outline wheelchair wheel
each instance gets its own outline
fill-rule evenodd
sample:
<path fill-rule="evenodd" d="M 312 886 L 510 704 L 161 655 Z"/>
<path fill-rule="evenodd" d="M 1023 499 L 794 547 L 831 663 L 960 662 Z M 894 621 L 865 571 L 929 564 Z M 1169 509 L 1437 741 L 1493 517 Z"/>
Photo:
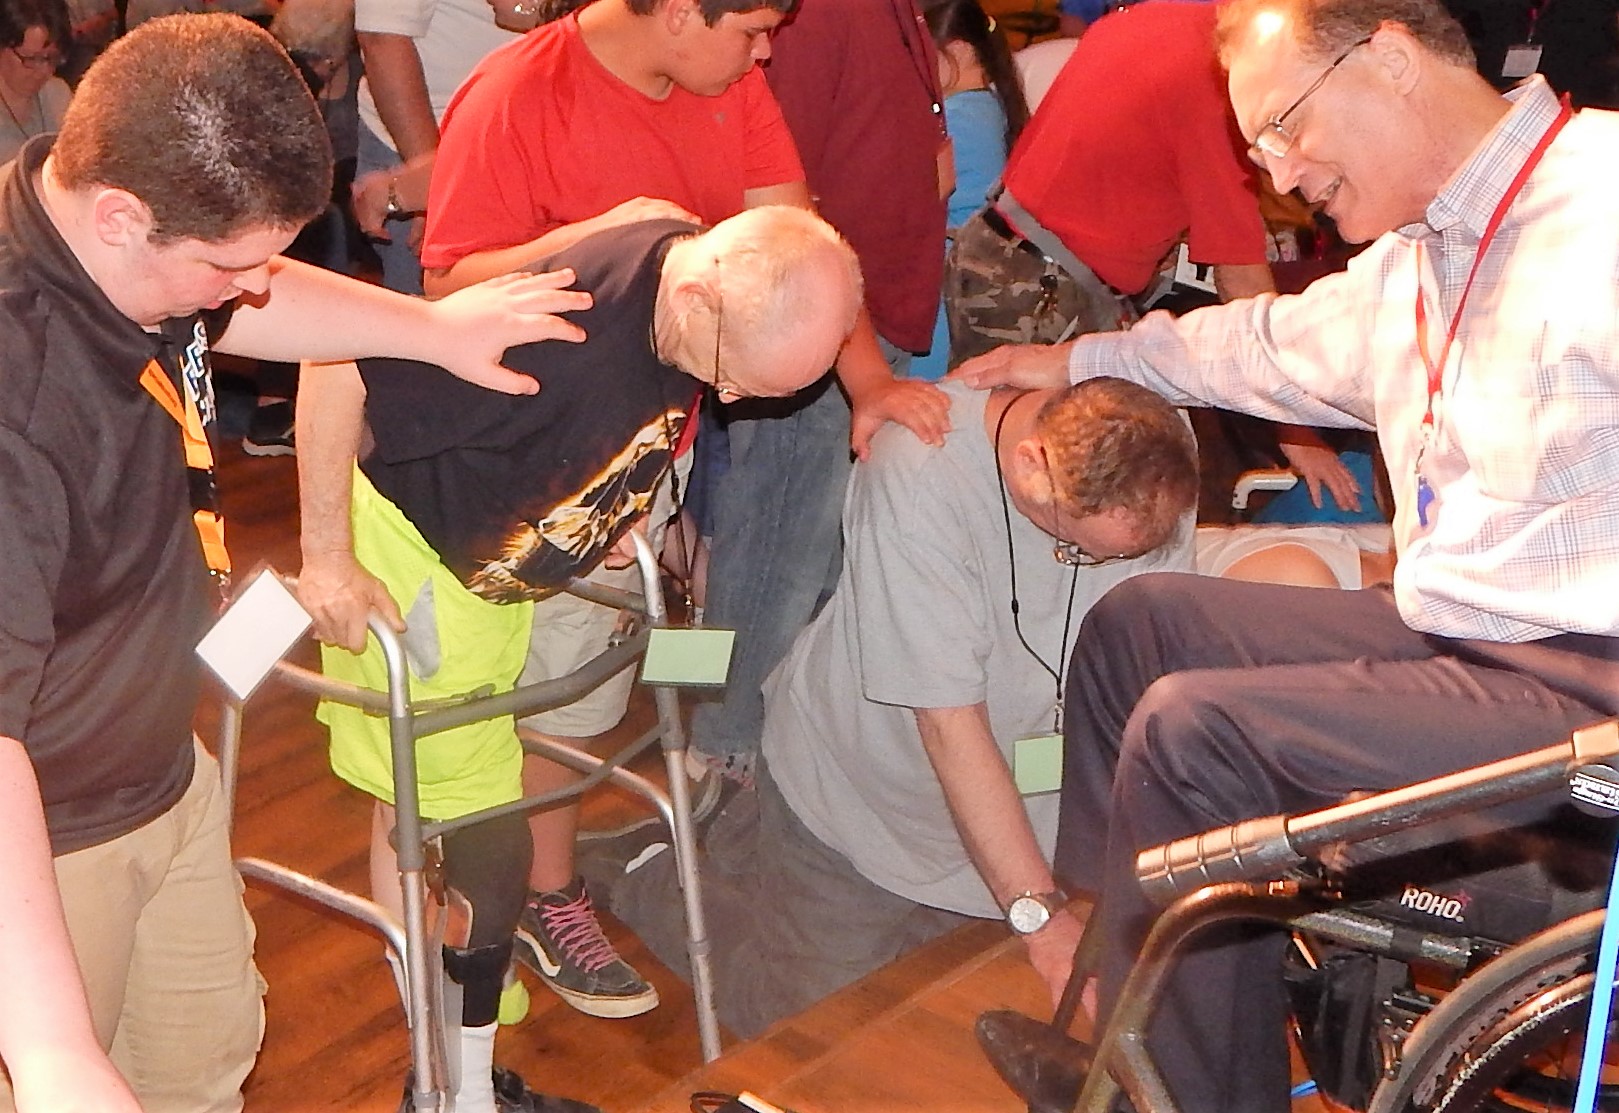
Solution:
<path fill-rule="evenodd" d="M 1419 1025 L 1404 1049 L 1398 1074 L 1380 1086 L 1369 1105 L 1370 1113 L 1521 1113 L 1571 1110 L 1589 1006 L 1602 912 L 1589 913 L 1526 940 L 1463 981 Z M 1596 1108 L 1619 1112 L 1619 1060 L 1610 1054 Z"/>

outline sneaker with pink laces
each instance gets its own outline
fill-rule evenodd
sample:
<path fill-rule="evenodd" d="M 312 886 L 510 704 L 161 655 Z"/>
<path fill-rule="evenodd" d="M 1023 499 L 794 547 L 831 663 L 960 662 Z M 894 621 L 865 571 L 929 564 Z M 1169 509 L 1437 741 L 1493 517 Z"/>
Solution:
<path fill-rule="evenodd" d="M 640 1015 L 658 1006 L 658 992 L 621 958 L 601 928 L 582 878 L 575 877 L 565 889 L 549 892 L 530 892 L 515 935 L 515 955 L 573 1008 L 590 1015 L 609 1018 L 622 1018 Z"/>

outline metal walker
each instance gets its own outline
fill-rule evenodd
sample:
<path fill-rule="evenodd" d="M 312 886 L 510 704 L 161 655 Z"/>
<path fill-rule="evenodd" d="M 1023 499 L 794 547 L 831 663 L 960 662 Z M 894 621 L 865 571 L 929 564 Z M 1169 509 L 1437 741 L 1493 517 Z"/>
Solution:
<path fill-rule="evenodd" d="M 368 626 L 382 648 L 389 680 L 387 693 L 362 688 L 283 661 L 273 675 L 297 689 L 388 717 L 396 804 L 396 844 L 404 908 L 403 924 L 375 902 L 278 863 L 248 856 L 235 862 L 242 876 L 314 901 L 376 931 L 404 973 L 404 1001 L 414 1071 L 410 1107 L 416 1113 L 450 1113 L 451 1069 L 445 1040 L 447 1005 L 441 968 L 428 925 L 428 848 L 441 835 L 498 816 L 527 813 L 569 802 L 607 780 L 648 800 L 671 832 L 683 897 L 700 1043 L 705 1063 L 721 1053 L 710 961 L 711 948 L 702 906 L 689 780 L 685 771 L 686 741 L 675 688 L 654 686 L 657 724 L 606 759 L 518 730 L 524 749 L 584 774 L 575 784 L 447 821 L 425 822 L 419 813 L 414 744 L 422 736 L 485 719 L 510 715 L 520 717 L 572 703 L 642 657 L 653 629 L 669 626 L 658 562 L 646 540 L 632 532 L 643 586 L 640 596 L 574 580 L 567 589 L 573 594 L 627 612 L 641 620 L 637 628 L 569 675 L 492 695 L 478 694 L 411 704 L 405 650 L 394 631 L 374 616 Z M 222 716 L 218 752 L 228 812 L 234 814 L 243 705 L 227 698 Z M 669 786 L 667 792 L 624 766 L 655 742 L 661 743 Z"/>

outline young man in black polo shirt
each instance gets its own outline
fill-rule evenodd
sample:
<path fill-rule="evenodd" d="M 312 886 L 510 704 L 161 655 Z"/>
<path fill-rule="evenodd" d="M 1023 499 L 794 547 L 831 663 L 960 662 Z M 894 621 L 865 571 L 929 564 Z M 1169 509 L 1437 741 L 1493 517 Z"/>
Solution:
<path fill-rule="evenodd" d="M 595 304 L 576 319 L 590 338 L 580 346 L 526 345 L 508 353 L 508 363 L 542 381 L 540 394 L 510 402 L 452 381 L 435 368 L 391 359 L 308 368 L 298 413 L 304 558 L 298 589 L 323 638 L 364 654 L 325 650 L 326 673 L 371 689 L 386 686 L 386 667 L 364 626 L 368 608 L 407 616 L 413 699 L 453 698 L 477 686 L 548 680 L 605 650 L 619 612 L 559 593 L 569 578 L 627 559 L 629 530 L 659 527 L 672 511 L 656 498 L 688 438 L 699 386 L 713 384 L 721 398 L 788 395 L 818 379 L 849 334 L 860 306 L 860 274 L 852 251 L 825 222 L 801 207 L 767 206 L 747 210 L 702 233 L 683 221 L 655 220 L 599 232 L 539 262 L 572 270 Z M 465 1088 L 490 1079 L 498 998 L 521 914 L 524 959 L 573 1007 L 597 1016 L 632 1016 L 656 1006 L 656 992 L 619 958 L 601 930 L 572 862 L 576 812 L 571 807 L 536 833 L 530 869 L 530 833 L 521 816 L 481 823 L 443 838 L 446 879 L 473 907 L 470 932 L 444 948 L 445 968 L 464 990 L 457 1111 L 469 1104 Z M 436 733 L 417 744 L 418 798 L 423 815 L 446 821 L 523 796 L 521 748 L 509 717 Z M 375 899 L 396 908 L 401 898 L 386 833 L 393 826 L 390 748 L 386 722 L 340 705 L 325 705 L 335 772 L 379 799 L 373 854 Z M 621 688 L 591 706 L 609 728 L 623 713 L 631 676 L 625 671 Z M 365 422 L 374 442 L 353 470 Z"/>
<path fill-rule="evenodd" d="M 332 163 L 320 117 L 291 62 L 265 33 L 233 16 L 193 16 L 152 22 L 113 46 L 84 79 L 58 137 L 34 139 L 0 175 L 0 615 L 0 986 L 0 1051 L 15 1091 L 0 1087 L 0 1109 L 110 1113 L 236 1110 L 262 1034 L 262 985 L 251 961 L 251 930 L 232 867 L 216 768 L 189 730 L 198 679 L 192 651 L 219 600 L 204 563 L 223 563 L 211 504 L 209 348 L 266 358 L 337 358 L 371 351 L 433 359 L 486 382 L 532 390 L 496 363 L 508 343 L 580 334 L 547 313 L 588 305 L 588 297 L 556 291 L 556 276 L 482 292 L 456 306 L 421 304 L 276 257 L 328 198 Z"/>

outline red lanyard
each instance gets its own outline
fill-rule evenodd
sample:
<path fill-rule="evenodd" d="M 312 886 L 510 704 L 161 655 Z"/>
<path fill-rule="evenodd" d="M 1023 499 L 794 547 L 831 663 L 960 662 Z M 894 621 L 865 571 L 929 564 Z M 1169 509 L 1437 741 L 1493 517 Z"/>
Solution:
<path fill-rule="evenodd" d="M 1420 245 L 1416 258 L 1418 279 L 1415 306 L 1416 331 L 1419 351 L 1427 372 L 1428 394 L 1427 405 L 1422 421 L 1425 430 L 1431 430 L 1434 423 L 1434 407 L 1442 386 L 1442 376 L 1449 352 L 1456 337 L 1467 300 L 1481 263 L 1499 228 L 1509 207 L 1523 188 L 1531 173 L 1572 114 L 1566 98 L 1558 116 L 1536 144 L 1493 212 L 1482 235 L 1462 293 L 1450 322 L 1437 363 L 1431 358 L 1428 340 L 1427 317 L 1421 286 L 1422 273 Z"/>
<path fill-rule="evenodd" d="M 143 368 L 139 382 L 179 426 L 182 432 L 187 469 L 194 474 L 200 472 L 211 502 L 214 485 L 214 458 L 196 401 L 188 387 L 182 394 L 155 358 Z M 223 517 L 214 506 L 196 506 L 196 479 L 192 483 L 194 512 L 193 519 L 209 570 L 223 583 L 229 576 L 232 567 L 226 547 Z"/>

